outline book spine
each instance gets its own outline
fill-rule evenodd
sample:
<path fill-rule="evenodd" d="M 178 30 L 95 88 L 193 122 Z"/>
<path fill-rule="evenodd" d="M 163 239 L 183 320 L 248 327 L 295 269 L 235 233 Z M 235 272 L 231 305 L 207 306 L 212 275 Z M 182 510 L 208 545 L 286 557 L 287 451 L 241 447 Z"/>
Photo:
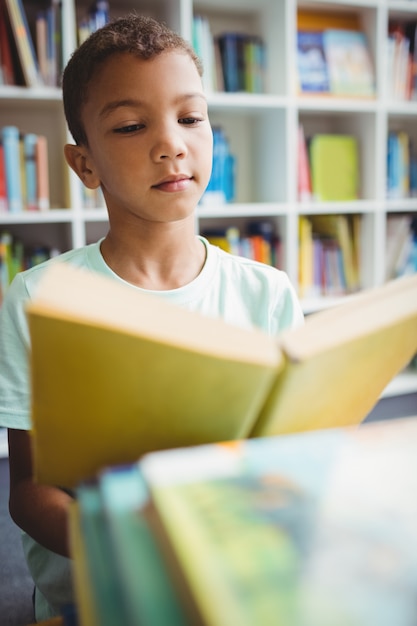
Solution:
<path fill-rule="evenodd" d="M 11 47 L 11 43 L 7 25 L 7 21 L 6 8 L 3 2 L 0 2 L 0 49 L 1 69 L 3 81 L 3 84 L 8 85 L 12 85 L 16 84 L 16 76 Z"/>
<path fill-rule="evenodd" d="M 48 55 L 47 51 L 48 31 L 48 27 L 46 13 L 44 11 L 37 13 L 35 29 L 36 33 L 36 48 L 39 66 L 39 70 L 43 81 L 47 86 L 49 84 L 48 77 Z"/>
<path fill-rule="evenodd" d="M 36 156 L 37 191 L 37 205 L 39 210 L 42 211 L 48 210 L 50 207 L 49 173 L 48 167 L 48 149 L 47 140 L 44 135 L 38 135 L 37 139 L 35 152 Z"/>
<path fill-rule="evenodd" d="M 57 63 L 57 58 L 55 42 L 56 20 L 55 7 L 53 3 L 46 11 L 47 31 L 47 39 L 46 43 L 47 61 L 47 85 L 53 86 L 57 84 L 57 76 L 58 72 Z"/>
<path fill-rule="evenodd" d="M 242 36 L 238 33 L 225 33 L 219 37 L 219 41 L 222 63 L 225 91 L 228 92 L 236 92 L 241 91 L 245 88 L 242 82 L 241 69 L 241 61 L 239 60 L 242 50 L 241 45 L 240 45 Z"/>
<path fill-rule="evenodd" d="M 22 183 L 21 176 L 20 156 L 19 137 L 19 131 L 17 127 L 13 126 L 5 126 L 2 130 L 2 137 L 4 152 L 6 175 L 6 182 L 8 206 L 9 212 L 16 213 L 23 211 Z"/>
<path fill-rule="evenodd" d="M 312 190 L 310 166 L 306 141 L 303 127 L 300 123 L 298 130 L 298 197 L 300 202 L 310 202 L 312 199 Z"/>
<path fill-rule="evenodd" d="M 154 533 L 146 511 L 150 507 L 148 490 L 138 465 L 132 465 L 105 470 L 100 475 L 100 494 L 109 529 L 109 540 L 105 549 L 112 552 L 119 578 L 122 582 L 124 600 L 123 604 L 127 619 L 125 624 L 133 626 L 137 624 L 168 624 L 172 626 L 181 626 L 186 623 L 183 607 L 169 576 L 169 569 Z"/>
<path fill-rule="evenodd" d="M 9 11 L 10 20 L 12 25 L 16 43 L 23 72 L 27 86 L 38 86 L 42 84 L 37 62 L 35 51 L 26 17 L 25 11 L 21 0 L 5 0 Z"/>
<path fill-rule="evenodd" d="M 30 211 L 36 210 L 38 207 L 37 194 L 37 174 L 36 151 L 36 146 L 38 139 L 37 135 L 33 133 L 27 133 L 23 135 L 24 164 L 25 170 L 24 172 L 26 184 L 26 195 L 25 199 L 26 209 Z"/>

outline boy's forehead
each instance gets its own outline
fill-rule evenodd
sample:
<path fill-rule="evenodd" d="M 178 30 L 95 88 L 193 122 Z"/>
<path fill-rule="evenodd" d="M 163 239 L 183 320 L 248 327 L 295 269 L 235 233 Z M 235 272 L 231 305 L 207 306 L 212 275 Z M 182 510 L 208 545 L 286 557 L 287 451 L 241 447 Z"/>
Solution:
<path fill-rule="evenodd" d="M 144 59 L 136 54 L 128 52 L 119 52 L 103 60 L 97 68 L 87 90 L 85 104 L 92 100 L 113 99 L 121 96 L 123 91 L 130 92 L 140 87 L 144 97 L 150 87 L 161 86 L 162 77 L 166 88 L 169 82 L 181 90 L 183 85 L 186 91 L 187 83 L 194 84 L 200 88 L 202 84 L 198 70 L 192 58 L 185 51 L 178 49 L 172 49 L 161 53 L 149 59 Z"/>
<path fill-rule="evenodd" d="M 103 76 L 108 74 L 117 76 L 124 72 L 130 72 L 134 73 L 139 77 L 141 76 L 145 78 L 147 74 L 157 72 L 161 70 L 168 63 L 173 66 L 177 66 L 181 69 L 187 65 L 198 73 L 198 70 L 192 58 L 185 50 L 174 48 L 156 54 L 149 58 L 144 58 L 138 53 L 126 51 L 118 51 L 108 56 L 97 64 L 90 82 L 90 84 L 100 80 Z"/>

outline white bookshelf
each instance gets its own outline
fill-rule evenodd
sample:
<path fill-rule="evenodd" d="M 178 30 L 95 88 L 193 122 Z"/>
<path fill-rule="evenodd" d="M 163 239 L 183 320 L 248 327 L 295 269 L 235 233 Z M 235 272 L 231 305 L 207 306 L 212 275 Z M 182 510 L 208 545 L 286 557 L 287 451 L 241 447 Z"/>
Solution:
<path fill-rule="evenodd" d="M 225 128 L 233 151 L 238 157 L 236 202 L 229 205 L 210 204 L 198 208 L 196 220 L 199 231 L 215 225 L 243 225 L 250 219 L 268 218 L 274 222 L 283 243 L 283 265 L 296 287 L 298 278 L 298 219 L 300 215 L 336 213 L 357 213 L 362 215 L 364 252 L 362 256 L 361 278 L 363 288 L 384 282 L 386 225 L 388 214 L 395 213 L 417 214 L 417 199 L 387 200 L 385 194 L 387 135 L 390 129 L 404 128 L 417 143 L 417 102 L 396 102 L 387 97 L 384 76 L 385 43 L 389 18 L 417 19 L 417 0 L 256 0 L 110 0 L 111 15 L 120 15 L 133 8 L 164 20 L 187 38 L 191 38 L 193 13 L 208 17 L 214 35 L 224 29 L 242 29 L 262 36 L 267 48 L 266 94 L 208 93 L 211 122 Z M 49 144 L 52 211 L 36 214 L 0 215 L 0 230 L 8 230 L 26 242 L 43 243 L 63 250 L 84 245 L 105 233 L 107 221 L 104 209 L 83 209 L 80 184 L 64 163 L 62 147 L 68 136 L 62 109 L 60 90 L 51 88 L 30 89 L 0 86 L 0 125 L 15 124 L 22 130 L 46 134 Z M 296 90 L 296 28 L 298 8 L 329 12 L 342 11 L 357 14 L 369 40 L 376 73 L 376 98 L 371 100 L 319 97 L 299 97 Z M 360 139 L 361 199 L 350 203 L 300 203 L 297 199 L 297 129 L 300 120 L 308 131 L 352 132 Z M 75 25 L 78 18 L 89 9 L 90 1 L 62 0 L 65 29 L 63 38 L 64 58 L 68 58 L 76 43 Z M 306 303 L 306 310 L 320 308 L 325 302 Z M 417 392 L 417 375 L 412 375 L 412 386 Z"/>

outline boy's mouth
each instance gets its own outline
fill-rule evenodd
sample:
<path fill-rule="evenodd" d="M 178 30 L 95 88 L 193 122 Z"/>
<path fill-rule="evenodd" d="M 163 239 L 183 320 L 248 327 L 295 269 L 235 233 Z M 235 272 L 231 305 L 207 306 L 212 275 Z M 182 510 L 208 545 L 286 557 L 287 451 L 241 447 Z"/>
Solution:
<path fill-rule="evenodd" d="M 162 191 L 169 192 L 174 192 L 183 191 L 188 188 L 189 185 L 193 178 L 185 174 L 179 174 L 166 177 L 152 187 Z"/>

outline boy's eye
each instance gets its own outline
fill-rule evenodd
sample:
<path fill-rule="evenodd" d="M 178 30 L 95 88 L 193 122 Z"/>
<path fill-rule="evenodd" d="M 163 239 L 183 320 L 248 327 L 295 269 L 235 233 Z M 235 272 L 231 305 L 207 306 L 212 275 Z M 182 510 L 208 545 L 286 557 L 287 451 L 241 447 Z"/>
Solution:
<path fill-rule="evenodd" d="M 191 125 L 199 123 L 201 120 L 195 117 L 183 117 L 185 118 L 181 118 L 178 120 L 180 124 L 189 125 Z"/>
<path fill-rule="evenodd" d="M 143 124 L 136 123 L 138 124 L 130 124 L 119 128 L 115 128 L 114 131 L 116 133 L 126 134 L 138 131 L 145 127 L 144 126 Z"/>

